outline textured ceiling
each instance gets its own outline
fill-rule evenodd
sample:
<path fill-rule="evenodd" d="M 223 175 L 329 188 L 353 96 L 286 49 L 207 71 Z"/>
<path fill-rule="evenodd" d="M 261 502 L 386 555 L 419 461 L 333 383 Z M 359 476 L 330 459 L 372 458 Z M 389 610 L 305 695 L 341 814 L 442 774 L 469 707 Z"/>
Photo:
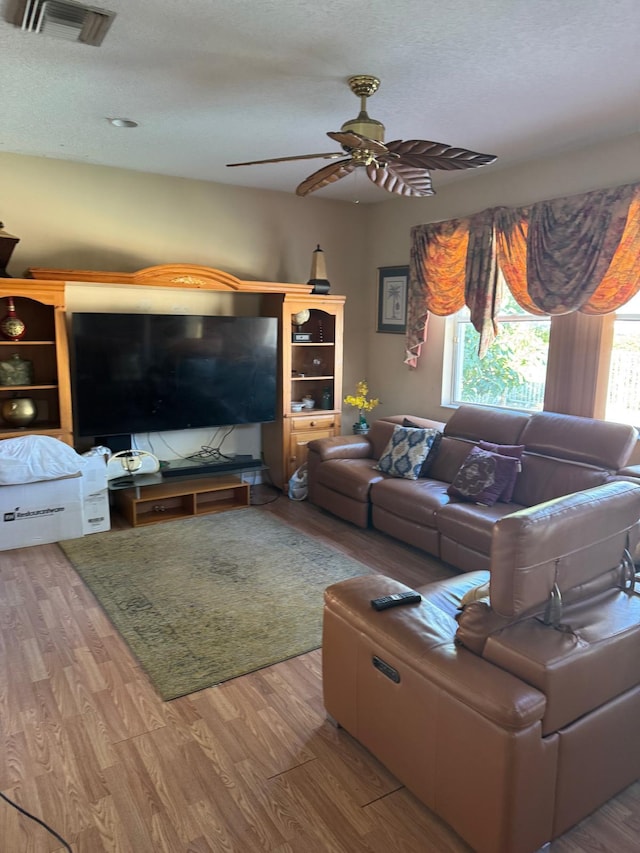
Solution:
<path fill-rule="evenodd" d="M 105 7 L 118 13 L 101 47 L 25 33 L 6 21 L 10 0 L 3 0 L 0 21 L 0 67 L 2 82 L 0 150 L 293 193 L 298 183 L 328 161 L 314 160 L 228 169 L 225 163 L 338 150 L 326 134 L 357 115 L 360 103 L 345 83 L 350 75 L 368 73 L 381 78 L 380 90 L 369 100 L 368 113 L 386 126 L 386 140 L 424 138 L 499 156 L 493 169 L 640 130 L 640 6 L 637 0 L 390 0 L 186 0 L 106 0 Z M 363 168 L 309 197 L 371 202 L 393 197 L 369 183 Z M 434 188 L 470 174 L 434 171 Z M 133 118 L 140 126 L 131 130 L 113 128 L 107 117 Z"/>

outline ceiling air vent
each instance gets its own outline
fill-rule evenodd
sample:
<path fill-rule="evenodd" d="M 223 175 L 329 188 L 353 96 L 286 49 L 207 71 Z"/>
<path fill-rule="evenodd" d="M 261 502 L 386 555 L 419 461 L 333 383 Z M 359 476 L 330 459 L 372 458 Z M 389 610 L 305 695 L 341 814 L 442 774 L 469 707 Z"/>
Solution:
<path fill-rule="evenodd" d="M 14 5 L 12 22 L 26 32 L 37 33 L 96 46 L 101 44 L 115 16 L 114 12 L 88 6 L 68 0 L 19 0 Z"/>

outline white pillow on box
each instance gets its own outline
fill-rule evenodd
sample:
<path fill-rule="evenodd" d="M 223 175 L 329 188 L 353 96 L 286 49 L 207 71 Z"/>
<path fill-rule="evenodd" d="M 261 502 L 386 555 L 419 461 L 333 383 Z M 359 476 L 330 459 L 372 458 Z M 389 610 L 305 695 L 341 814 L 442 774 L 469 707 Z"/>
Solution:
<path fill-rule="evenodd" d="M 8 485 L 23 484 L 80 475 L 87 463 L 85 459 L 67 444 L 50 436 L 26 435 L 0 441 L 0 485 Z"/>

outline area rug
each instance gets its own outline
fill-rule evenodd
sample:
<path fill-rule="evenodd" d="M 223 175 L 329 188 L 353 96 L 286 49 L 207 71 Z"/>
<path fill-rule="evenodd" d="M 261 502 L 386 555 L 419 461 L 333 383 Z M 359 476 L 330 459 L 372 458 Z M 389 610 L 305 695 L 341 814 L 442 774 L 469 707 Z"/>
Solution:
<path fill-rule="evenodd" d="M 365 565 L 255 507 L 223 513 L 162 523 L 140 528 L 99 533 L 58 543 L 140 662 L 163 700 L 173 699 L 320 647 L 323 593 L 328 584 L 371 572 Z"/>

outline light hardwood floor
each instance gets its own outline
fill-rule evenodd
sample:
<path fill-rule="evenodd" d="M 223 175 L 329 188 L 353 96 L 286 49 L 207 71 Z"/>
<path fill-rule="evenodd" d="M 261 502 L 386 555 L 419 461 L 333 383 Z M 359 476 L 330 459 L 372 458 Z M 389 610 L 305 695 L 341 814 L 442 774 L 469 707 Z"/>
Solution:
<path fill-rule="evenodd" d="M 345 732 L 326 722 L 322 701 L 320 650 L 170 702 L 161 701 L 125 645 L 56 544 L 0 553 L 0 790 L 61 833 L 76 853 L 317 853 L 389 853 L 462 853 L 470 849 Z M 271 512 L 412 586 L 420 581 L 421 554 L 373 531 L 361 531 L 307 505 L 281 497 L 259 511 Z M 640 783 L 636 783 L 552 845 L 551 853 L 629 853 L 640 850 Z M 0 800 L 0 853 L 63 853 L 64 849 L 47 831 Z M 274 495 L 263 487 L 253 490 L 258 503 Z"/>

